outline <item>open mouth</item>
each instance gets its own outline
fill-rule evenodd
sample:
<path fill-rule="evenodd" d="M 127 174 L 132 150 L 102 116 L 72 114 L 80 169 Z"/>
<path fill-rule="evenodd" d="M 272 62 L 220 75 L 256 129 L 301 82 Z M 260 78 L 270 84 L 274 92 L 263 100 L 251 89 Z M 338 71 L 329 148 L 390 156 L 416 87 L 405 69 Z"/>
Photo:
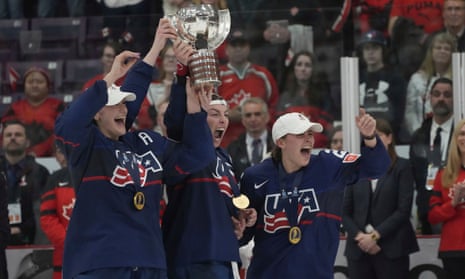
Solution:
<path fill-rule="evenodd" d="M 116 119 L 115 117 L 115 122 L 119 124 L 124 125 L 125 123 L 125 117 L 117 117 Z"/>
<path fill-rule="evenodd" d="M 220 129 L 216 129 L 214 133 L 214 137 L 217 139 L 223 138 L 222 137 L 223 135 L 225 130 L 223 129 L 225 128 L 218 128 Z"/>
<path fill-rule="evenodd" d="M 302 148 L 300 152 L 302 152 L 300 153 L 306 156 L 310 155 L 311 151 L 311 148 L 309 147 L 305 147 L 303 148 Z"/>

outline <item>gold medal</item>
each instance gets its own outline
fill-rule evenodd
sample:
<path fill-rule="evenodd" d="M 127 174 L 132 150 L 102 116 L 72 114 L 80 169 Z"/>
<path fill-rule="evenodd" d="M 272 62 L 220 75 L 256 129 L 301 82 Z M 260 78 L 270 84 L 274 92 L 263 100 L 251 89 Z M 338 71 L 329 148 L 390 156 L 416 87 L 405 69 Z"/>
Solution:
<path fill-rule="evenodd" d="M 246 209 L 249 205 L 250 203 L 248 197 L 243 194 L 240 194 L 240 195 L 233 198 L 232 201 L 235 207 L 236 207 L 239 209 Z"/>
<path fill-rule="evenodd" d="M 133 203 L 136 209 L 138 210 L 142 210 L 144 208 L 145 202 L 145 197 L 143 193 L 141 192 L 136 192 L 133 198 Z"/>
<path fill-rule="evenodd" d="M 292 244 L 296 244 L 300 242 L 302 235 L 300 228 L 298 226 L 294 226 L 290 228 L 288 238 L 289 236 L 289 242 Z"/>

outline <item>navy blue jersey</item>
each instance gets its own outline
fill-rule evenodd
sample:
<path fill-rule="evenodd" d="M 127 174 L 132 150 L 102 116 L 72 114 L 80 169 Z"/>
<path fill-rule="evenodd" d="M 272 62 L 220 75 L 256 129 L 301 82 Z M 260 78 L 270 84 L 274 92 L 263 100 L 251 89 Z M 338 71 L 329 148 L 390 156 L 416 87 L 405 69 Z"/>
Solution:
<path fill-rule="evenodd" d="M 216 148 L 216 160 L 201 170 L 190 175 L 181 183 L 167 185 L 168 202 L 163 221 L 163 233 L 169 269 L 210 261 L 223 262 L 240 261 L 239 252 L 239 243 L 235 235 L 231 216 L 237 216 L 237 212 L 232 203 L 232 197 L 240 193 L 232 168 L 231 158 L 223 148 Z M 180 82 L 173 84 L 169 103 L 174 105 L 165 112 L 165 122 L 169 137 L 177 140 L 184 135 L 179 115 L 172 108 L 185 110 L 186 106 L 185 96 L 186 92 L 182 80 Z"/>
<path fill-rule="evenodd" d="M 187 265 L 209 261 L 216 261 L 227 262 L 234 261 L 239 262 L 239 243 L 234 233 L 231 217 L 237 214 L 232 202 L 232 197 L 240 192 L 232 171 L 229 157 L 222 148 L 217 148 L 217 159 L 207 167 L 190 175 L 181 183 L 174 185 L 168 185 L 167 189 L 169 202 L 163 218 L 163 232 L 169 268 L 181 267 Z"/>
<path fill-rule="evenodd" d="M 150 130 L 129 132 L 116 141 L 106 138 L 93 123 L 93 116 L 107 103 L 107 86 L 105 81 L 98 81 L 70 106 L 57 121 L 56 126 L 57 139 L 64 149 L 67 157 L 73 185 L 77 185 L 76 202 L 66 236 L 63 266 L 63 278 L 72 278 L 80 273 L 98 268 L 119 267 L 140 267 L 166 269 L 166 264 L 159 221 L 159 202 L 161 198 L 161 183 L 166 182 L 173 183 L 205 166 L 215 158 L 210 131 L 206 122 L 206 113 L 187 114 L 184 120 L 185 128 L 182 143 L 175 143 Z M 137 100 L 128 104 L 128 127 L 137 113 L 138 107 L 145 96 L 153 68 L 140 61 L 130 70 L 123 85 L 122 90 L 136 92 Z M 145 204 L 142 210 L 137 210 L 132 202 L 136 192 L 142 192 L 145 197 Z M 135 163 L 131 165 L 126 162 Z"/>
<path fill-rule="evenodd" d="M 295 178 L 298 172 L 282 175 L 280 180 L 278 168 L 279 164 L 270 158 L 259 164 L 246 169 L 240 183 L 242 192 L 246 194 L 251 200 L 251 206 L 257 210 L 258 216 L 256 227 L 246 230 L 246 239 L 254 236 L 255 245 L 252 260 L 247 275 L 248 279 L 264 278 L 262 279 L 282 278 L 305 279 L 309 278 L 324 279 L 333 278 L 333 267 L 339 242 L 339 230 L 341 219 L 342 202 L 344 186 L 353 183 L 361 178 L 376 178 L 382 175 L 387 169 L 390 161 L 387 152 L 379 137 L 375 148 L 362 147 L 362 155 L 330 150 L 320 151 L 318 155 L 312 155 L 309 164 L 301 170 L 300 184 L 296 185 Z M 296 192 L 296 225 L 301 228 L 302 236 L 300 242 L 292 245 L 289 240 L 290 223 L 285 210 L 287 199 L 283 198 L 284 194 L 289 196 Z"/>

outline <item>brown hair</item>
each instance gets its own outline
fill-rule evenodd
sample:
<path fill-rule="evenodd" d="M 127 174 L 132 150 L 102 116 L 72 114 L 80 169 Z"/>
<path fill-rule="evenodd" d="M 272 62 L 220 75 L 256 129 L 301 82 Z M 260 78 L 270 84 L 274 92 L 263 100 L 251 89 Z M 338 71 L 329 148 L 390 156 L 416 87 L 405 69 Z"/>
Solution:
<path fill-rule="evenodd" d="M 163 67 L 163 60 L 165 57 L 166 53 L 169 49 L 173 49 L 173 44 L 168 41 L 164 47 L 160 52 L 159 56 L 160 58 L 160 63 L 158 67 L 159 74 L 158 79 L 159 81 L 163 81 L 167 75 L 165 70 Z"/>
<path fill-rule="evenodd" d="M 395 141 L 392 128 L 388 121 L 384 119 L 376 119 L 376 130 L 382 132 L 387 136 L 391 135 L 392 139 L 391 143 L 387 146 L 387 149 L 391 162 L 389 170 L 390 171 L 394 165 L 397 160 L 398 156 L 398 155 L 395 149 Z"/>

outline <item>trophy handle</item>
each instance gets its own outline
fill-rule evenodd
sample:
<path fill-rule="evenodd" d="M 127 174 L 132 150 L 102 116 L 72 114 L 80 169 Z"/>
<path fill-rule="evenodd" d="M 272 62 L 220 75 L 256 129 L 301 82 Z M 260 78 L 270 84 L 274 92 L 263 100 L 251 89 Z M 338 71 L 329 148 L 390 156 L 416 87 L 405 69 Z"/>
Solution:
<path fill-rule="evenodd" d="M 230 31 L 231 25 L 231 19 L 229 9 L 225 9 L 221 10 L 218 10 L 218 28 L 216 36 L 212 36 L 214 37 L 208 41 L 208 45 L 209 49 L 215 49 L 221 45 L 227 37 Z"/>

